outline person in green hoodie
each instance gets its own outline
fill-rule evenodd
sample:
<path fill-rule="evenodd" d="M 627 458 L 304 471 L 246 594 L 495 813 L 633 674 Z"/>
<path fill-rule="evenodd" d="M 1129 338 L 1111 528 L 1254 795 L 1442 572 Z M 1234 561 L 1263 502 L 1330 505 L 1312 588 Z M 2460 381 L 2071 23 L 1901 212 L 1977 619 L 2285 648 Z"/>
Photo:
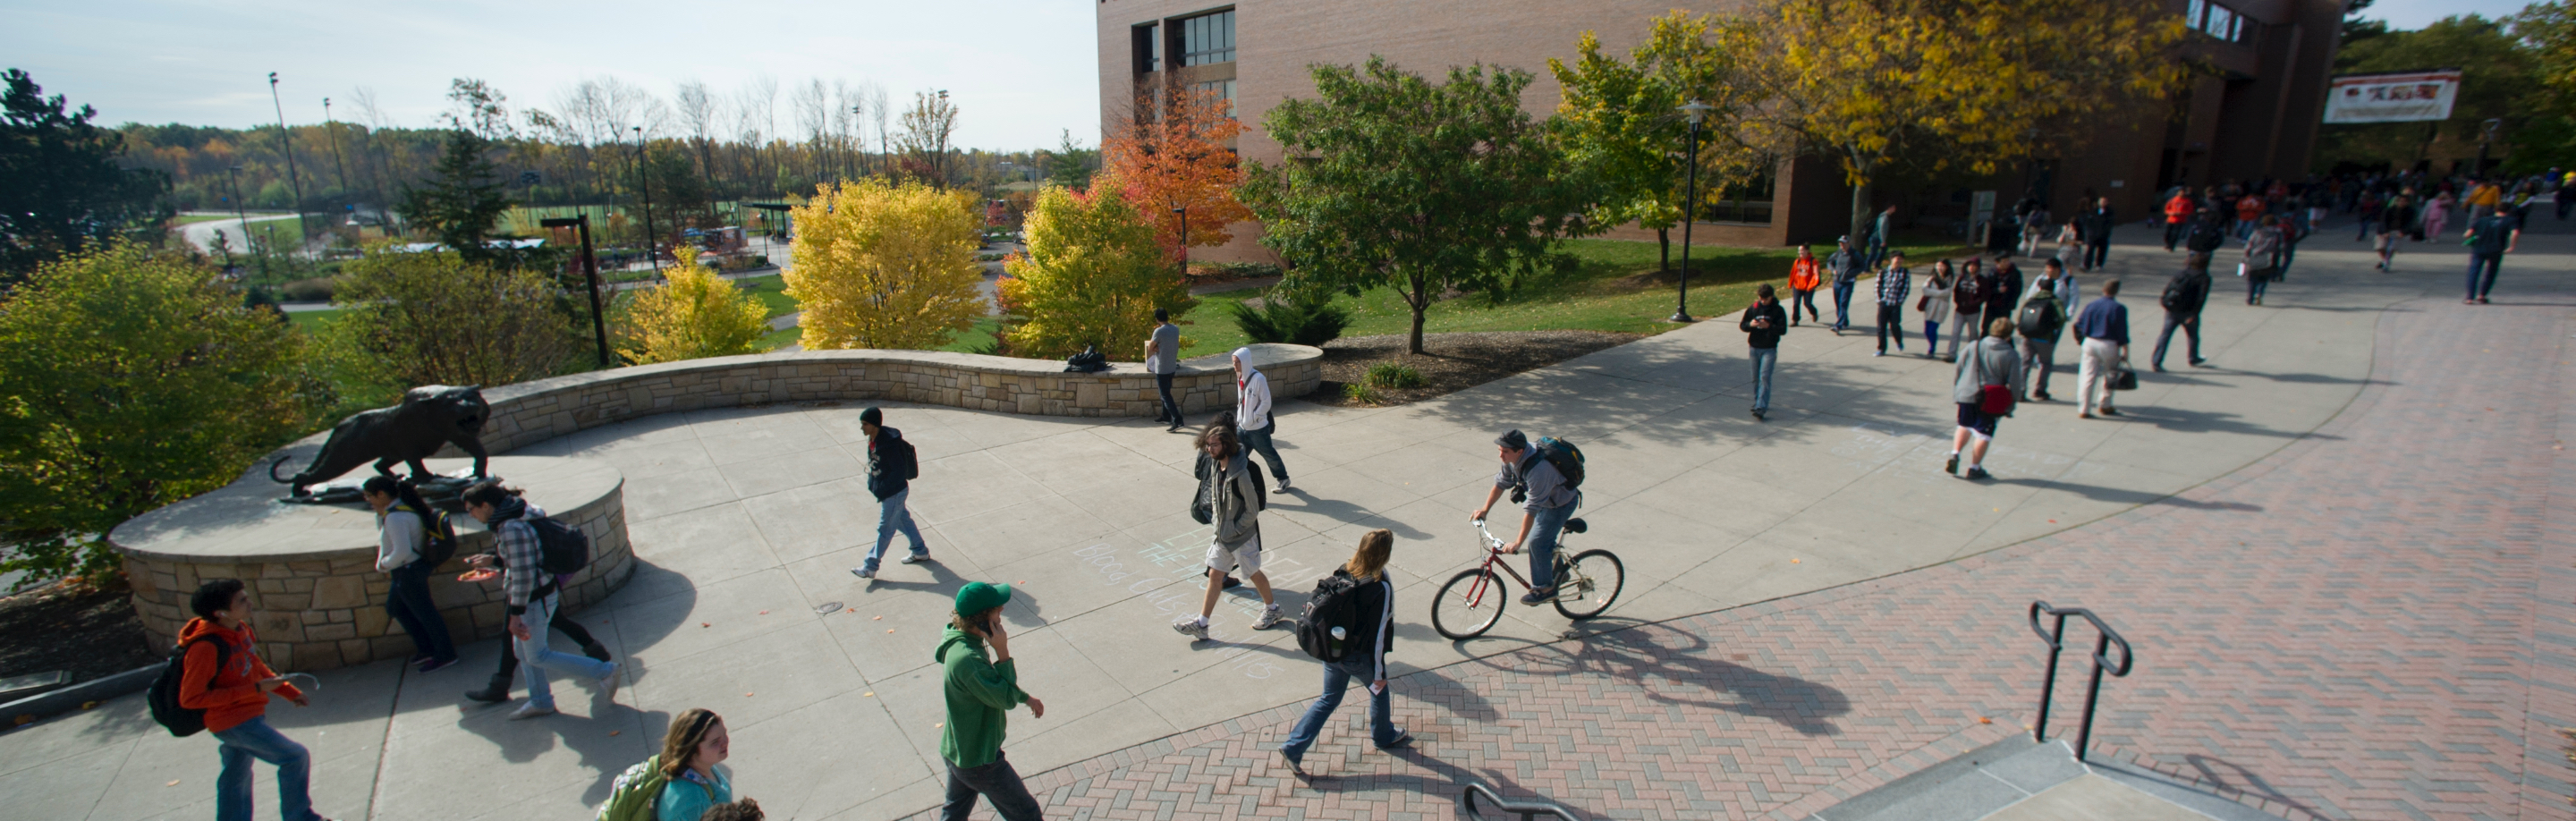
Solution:
<path fill-rule="evenodd" d="M 1007 821 L 1036 821 L 1042 817 L 1039 805 L 999 749 L 1006 735 L 1008 709 L 1025 702 L 1034 718 L 1043 718 L 1043 702 L 1020 689 L 1001 612 L 1011 595 L 1010 585 L 978 581 L 965 584 L 957 594 L 954 614 L 933 657 L 944 669 L 944 693 L 947 715 L 940 749 L 948 774 L 943 821 L 966 821 L 980 796 L 991 800 L 997 813 Z"/>

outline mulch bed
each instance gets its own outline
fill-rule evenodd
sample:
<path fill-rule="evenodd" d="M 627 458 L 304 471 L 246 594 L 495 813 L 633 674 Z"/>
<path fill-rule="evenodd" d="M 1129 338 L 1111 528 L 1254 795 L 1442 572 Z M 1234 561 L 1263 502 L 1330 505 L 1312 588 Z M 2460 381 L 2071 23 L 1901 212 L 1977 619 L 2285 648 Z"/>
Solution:
<path fill-rule="evenodd" d="M 1406 389 L 1378 388 L 1379 406 L 1403 404 L 1436 397 L 1639 339 L 1643 335 L 1601 331 L 1555 330 L 1547 331 L 1446 333 L 1424 335 L 1425 355 L 1407 354 L 1408 337 L 1402 334 L 1340 338 L 1324 344 L 1323 383 L 1304 400 L 1324 405 L 1348 407 L 1373 406 L 1347 398 L 1346 385 L 1363 381 L 1370 368 L 1385 361 L 1412 367 L 1424 377 L 1421 386 Z"/>
<path fill-rule="evenodd" d="M 67 669 L 74 684 L 153 664 L 168 656 L 153 649 L 129 599 L 129 591 L 118 581 L 100 589 L 74 584 L 52 584 L 1 598 L 0 600 L 0 678 Z"/>

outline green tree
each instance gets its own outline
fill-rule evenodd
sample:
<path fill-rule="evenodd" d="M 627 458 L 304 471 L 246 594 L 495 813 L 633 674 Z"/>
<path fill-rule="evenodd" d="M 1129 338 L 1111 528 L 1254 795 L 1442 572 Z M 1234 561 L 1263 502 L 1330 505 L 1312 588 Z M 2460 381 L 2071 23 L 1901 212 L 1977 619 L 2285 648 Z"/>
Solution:
<path fill-rule="evenodd" d="M 1353 292 L 1382 285 L 1396 288 L 1411 311 L 1410 352 L 1421 354 L 1424 313 L 1436 296 L 1450 289 L 1502 292 L 1524 275 L 1572 264 L 1553 247 L 1570 229 L 1573 216 L 1591 201 L 1591 184 L 1570 164 L 1542 127 L 1520 108 L 1519 95 L 1532 79 L 1528 72 L 1483 66 L 1450 68 L 1446 82 L 1435 85 L 1374 55 L 1364 67 L 1321 65 L 1310 68 L 1318 96 L 1284 101 L 1265 114 L 1264 127 L 1292 159 L 1276 165 L 1252 163 L 1240 196 L 1266 227 L 1261 243 L 1281 255 L 1298 284 Z"/>
<path fill-rule="evenodd" d="M 1080 146 L 1079 142 L 1070 136 L 1070 132 L 1067 128 L 1062 135 L 1060 148 L 1049 153 L 1046 173 L 1048 180 L 1076 191 L 1086 190 L 1100 159 L 1099 149 L 1087 149 Z"/>
<path fill-rule="evenodd" d="M 575 364 L 582 343 L 569 314 L 560 308 L 564 292 L 549 278 L 536 272 L 469 261 L 457 251 L 406 252 L 380 246 L 346 263 L 332 298 L 345 313 L 325 325 L 321 338 L 352 379 L 385 393 L 428 384 L 502 385 L 562 374 Z"/>
<path fill-rule="evenodd" d="M 2492 147 L 2491 156 L 2521 155 L 2530 125 L 2543 120 L 2563 117 L 2553 87 L 2546 81 L 2540 55 L 2502 21 L 2471 15 L 2447 17 L 2416 31 L 2391 31 L 2356 42 L 2336 55 L 2337 73 L 2368 73 L 2416 70 L 2431 67 L 2450 67 L 2462 70 L 2461 86 L 2449 119 L 2436 123 L 2329 124 L 2321 130 L 2317 163 L 2329 167 L 2338 162 L 2411 166 L 2438 153 L 2453 159 L 2474 156 L 2484 120 L 2502 119 L 2501 143 Z M 2529 12 L 2536 20 L 2547 12 Z"/>
<path fill-rule="evenodd" d="M 1677 109 L 1692 101 L 1711 107 L 1702 117 L 1699 184 L 1708 191 L 1767 172 L 1768 155 L 1737 140 L 1750 86 L 1735 81 L 1737 59 L 1750 52 L 1752 33 L 1745 20 L 1693 17 L 1679 10 L 1655 19 L 1647 39 L 1632 50 L 1628 62 L 1602 53 L 1597 35 L 1586 30 L 1578 42 L 1578 57 L 1572 65 L 1551 57 L 1548 65 L 1563 89 L 1555 124 L 1565 130 L 1567 154 L 1605 187 L 1587 217 L 1596 230 L 1633 222 L 1658 233 L 1661 267 L 1670 268 L 1670 229 L 1679 223 L 1685 202 L 1690 121 Z"/>
<path fill-rule="evenodd" d="M 124 134 L 91 124 L 96 112 L 89 105 L 70 112 L 62 95 L 46 97 L 27 72 L 11 68 L 0 75 L 7 88 L 0 95 L 0 286 L 20 281 L 45 261 L 86 250 L 140 227 L 158 224 L 175 213 L 165 195 L 170 188 L 169 175 L 156 170 L 123 168 L 119 162 L 124 153 Z"/>
<path fill-rule="evenodd" d="M 1046 358 L 1064 357 L 1092 345 L 1113 360 L 1137 361 L 1153 326 L 1151 315 L 1158 306 L 1179 315 L 1194 305 L 1184 282 L 1156 240 L 1154 227 L 1121 185 L 1102 184 L 1081 195 L 1055 184 L 1044 187 L 1024 225 L 1028 253 L 1014 255 L 1005 262 L 1010 276 L 999 283 L 1000 298 L 1015 316 L 1006 338 L 1013 355 Z"/>
<path fill-rule="evenodd" d="M 44 580 L 74 573 L 95 576 L 114 569 L 116 559 L 99 538 L 125 519 L 228 483 L 264 450 L 302 429 L 317 399 L 299 375 L 299 335 L 267 310 L 244 309 L 242 295 L 221 284 L 216 271 L 119 241 L 41 265 L 0 304 L 0 571 L 27 571 Z"/>
<path fill-rule="evenodd" d="M 491 142 L 467 128 L 453 129 L 426 185 L 404 187 L 398 210 L 416 228 L 424 231 L 467 261 L 488 264 L 501 262 L 508 256 L 488 247 L 494 226 L 511 205 L 494 164 L 490 161 Z"/>

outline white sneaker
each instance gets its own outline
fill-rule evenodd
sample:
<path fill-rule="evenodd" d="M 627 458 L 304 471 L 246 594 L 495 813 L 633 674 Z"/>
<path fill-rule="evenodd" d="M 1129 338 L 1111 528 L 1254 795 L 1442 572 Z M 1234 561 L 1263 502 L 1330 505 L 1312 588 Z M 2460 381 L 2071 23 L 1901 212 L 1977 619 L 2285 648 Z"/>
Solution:
<path fill-rule="evenodd" d="M 607 699 L 613 702 L 621 684 L 620 668 L 615 663 L 611 663 L 611 669 L 609 673 L 598 680 L 601 693 Z"/>
<path fill-rule="evenodd" d="M 876 573 L 863 567 L 859 568 L 851 568 L 850 572 L 859 578 L 864 579 L 873 579 Z"/>
<path fill-rule="evenodd" d="M 1290 480 L 1284 477 L 1279 480 L 1278 486 L 1272 490 L 1272 494 L 1287 494 L 1290 490 Z"/>
<path fill-rule="evenodd" d="M 1204 619 L 1192 617 L 1176 621 L 1172 626 L 1175 631 L 1190 637 L 1195 641 L 1209 639 L 1209 624 Z"/>
<path fill-rule="evenodd" d="M 550 707 L 541 707 L 531 702 L 525 704 L 510 714 L 509 719 L 515 721 L 535 718 L 557 714 L 557 709 Z"/>
<path fill-rule="evenodd" d="M 908 565 L 931 561 L 931 556 L 925 552 L 923 553 L 915 553 L 909 554 L 900 560 L 900 563 Z"/>
<path fill-rule="evenodd" d="M 1259 630 L 1268 628 L 1287 620 L 1281 615 L 1281 608 L 1275 603 L 1265 605 L 1264 613 L 1252 624 L 1252 629 Z"/>

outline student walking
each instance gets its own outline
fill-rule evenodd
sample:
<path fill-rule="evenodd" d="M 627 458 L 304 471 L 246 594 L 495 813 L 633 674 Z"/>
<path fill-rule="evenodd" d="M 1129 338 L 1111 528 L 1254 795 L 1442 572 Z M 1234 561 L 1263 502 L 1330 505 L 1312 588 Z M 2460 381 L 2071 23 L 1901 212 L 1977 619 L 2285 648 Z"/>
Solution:
<path fill-rule="evenodd" d="M 2463 303 L 2489 304 L 2488 296 L 2499 273 L 2502 259 L 2518 247 L 2519 229 L 2514 218 L 2501 209 L 2492 209 L 2471 224 L 2466 237 L 2471 253 L 2467 274 L 2467 292 Z"/>
<path fill-rule="evenodd" d="M 1962 345 L 1974 345 L 1980 335 L 1980 318 L 1985 307 L 1986 295 L 1992 291 L 1993 278 L 1985 269 L 1981 257 L 1970 256 L 1953 279 L 1950 326 L 1950 353 L 1944 360 L 1954 360 Z"/>
<path fill-rule="evenodd" d="M 454 548 L 454 535 L 438 512 L 424 501 L 411 483 L 381 474 L 368 478 L 361 486 L 361 498 L 376 512 L 379 531 L 378 571 L 388 573 L 390 578 L 385 606 L 391 618 L 413 639 L 416 651 L 410 662 L 423 674 L 454 665 L 459 660 L 446 625 L 427 587 L 428 577 Z M 445 551 L 432 554 L 443 544 Z"/>
<path fill-rule="evenodd" d="M 2040 257 L 2042 248 L 2053 236 L 2052 230 L 2058 225 L 2052 219 L 2052 214 L 2045 205 L 2037 205 L 2030 213 L 2024 216 L 2021 234 L 2021 251 L 2025 256 Z"/>
<path fill-rule="evenodd" d="M 1985 284 L 1985 303 L 1981 314 L 1989 322 L 1996 318 L 2011 318 L 2027 286 L 2016 262 L 2009 259 L 1999 259 L 1994 262 Z"/>
<path fill-rule="evenodd" d="M 1822 261 L 1814 257 L 1810 246 L 1801 244 L 1798 257 L 1794 260 L 1788 282 L 1793 297 L 1788 308 L 1789 326 L 1794 328 L 1800 324 L 1799 310 L 1803 305 L 1808 319 L 1820 321 L 1813 299 L 1813 293 L 1822 282 Z"/>
<path fill-rule="evenodd" d="M 655 803 L 654 821 L 697 821 L 716 805 L 734 802 L 730 770 L 720 765 L 729 758 L 729 732 L 720 716 L 704 708 L 690 708 L 675 716 L 668 728 L 657 763 L 666 780 Z"/>
<path fill-rule="evenodd" d="M 2082 268 L 2087 271 L 2103 267 L 2107 262 L 2107 251 L 2116 222 L 2109 198 L 2099 198 L 2095 207 L 2083 213 L 2081 227 L 2085 250 Z"/>
<path fill-rule="evenodd" d="M 967 821 L 980 797 L 991 801 L 997 814 L 1007 821 L 1036 821 L 1042 817 L 1040 807 L 1000 748 L 1007 735 L 1007 711 L 1025 702 L 1033 718 L 1043 718 L 1044 703 L 1020 688 L 1002 610 L 1011 597 L 1010 585 L 977 581 L 965 584 L 956 595 L 955 611 L 933 658 L 943 666 L 943 694 L 946 712 L 940 751 L 947 770 L 946 797 L 941 817 L 945 821 Z"/>
<path fill-rule="evenodd" d="M 1157 324 L 1152 331 L 1146 346 L 1146 362 L 1149 372 L 1155 375 L 1160 403 L 1155 421 L 1168 423 L 1167 432 L 1177 431 L 1182 425 L 1181 410 L 1173 395 L 1173 383 L 1177 373 L 1180 336 L 1178 327 L 1171 323 L 1168 309 L 1156 308 L 1153 315 Z"/>
<path fill-rule="evenodd" d="M 2426 204 L 2421 217 L 2424 234 L 2429 241 L 2439 241 L 2448 225 L 2450 208 L 2456 205 L 2456 200 L 2446 188 L 2435 194 Z"/>
<path fill-rule="evenodd" d="M 2066 303 L 2059 290 L 2069 284 L 2059 279 L 2065 275 L 2061 266 L 2051 259 L 2044 269 L 2042 277 L 2033 284 L 2031 297 L 2022 307 L 2016 321 L 2024 367 L 2037 373 L 2029 378 L 2031 392 L 2026 396 L 2035 401 L 2052 401 L 2047 385 L 2054 369 L 2053 354 L 2068 318 Z"/>
<path fill-rule="evenodd" d="M 1877 268 L 1881 261 L 1889 259 L 1897 254 L 1891 250 L 1892 242 L 1893 220 L 1897 207 L 1889 204 L 1873 219 L 1871 232 L 1868 239 L 1869 263 L 1868 267 Z"/>
<path fill-rule="evenodd" d="M 1950 260 L 1936 260 L 1915 307 L 1922 315 L 1927 343 L 1926 359 L 1938 356 L 1940 327 L 1951 315 L 1955 276 Z"/>
<path fill-rule="evenodd" d="M 204 581 L 190 598 L 190 611 L 196 616 L 180 630 L 179 643 L 183 657 L 177 695 L 180 708 L 203 711 L 204 726 L 217 739 L 221 768 L 216 780 L 216 821 L 251 821 L 254 813 L 254 759 L 276 766 L 281 818 L 285 821 L 322 821 L 322 817 L 312 809 L 309 788 L 312 761 L 309 750 L 270 727 L 264 715 L 271 694 L 301 707 L 310 705 L 306 696 L 259 659 L 250 620 L 254 606 L 243 581 L 228 578 Z"/>
<path fill-rule="evenodd" d="M 1904 265 L 1904 258 L 1901 252 L 1892 254 L 1885 269 L 1878 274 L 1874 291 L 1876 309 L 1877 349 L 1873 356 L 1886 356 L 1891 335 L 1899 352 L 1904 351 L 1902 324 L 1902 316 L 1905 298 L 1910 290 L 1910 272 Z"/>
<path fill-rule="evenodd" d="M 1854 252 L 1848 237 L 1838 239 L 1838 249 L 1826 259 L 1825 270 L 1830 277 L 1834 304 L 1836 308 L 1837 319 L 1831 328 L 1838 336 L 1849 327 L 1850 304 L 1856 287 L 1857 278 L 1865 267 Z"/>
<path fill-rule="evenodd" d="M 2126 307 L 2117 300 L 2121 281 L 2111 278 L 2101 285 L 2101 297 L 2085 305 L 2078 314 L 2074 326 L 2074 335 L 2081 340 L 2078 399 L 2080 418 L 2119 415 L 2113 407 L 2112 388 L 2119 371 L 2125 368 L 2129 338 Z"/>
<path fill-rule="evenodd" d="M 2241 266 L 2247 289 L 2247 305 L 2261 305 L 2269 283 L 2278 275 L 2285 238 L 2276 215 L 2264 215 L 2255 230 L 2248 238 Z M 2197 332 L 2193 333 L 2196 366 Z M 2196 332 L 2196 321 L 2192 326 Z"/>
<path fill-rule="evenodd" d="M 552 650 L 547 646 L 545 625 L 559 609 L 559 578 L 543 569 L 541 542 L 533 521 L 547 516 L 542 509 L 525 501 L 518 492 L 489 479 L 469 486 L 459 495 L 468 513 L 493 531 L 504 569 L 503 582 L 507 628 L 520 659 L 530 698 L 509 717 L 518 721 L 557 713 L 546 670 L 595 680 L 602 695 L 613 702 L 619 685 L 617 664 Z"/>
<path fill-rule="evenodd" d="M 2059 229 L 2056 240 L 2058 247 L 2054 257 L 2067 267 L 2072 268 L 2080 265 L 2083 254 L 2082 237 L 2079 219 L 2069 218 Z"/>
<path fill-rule="evenodd" d="M 1279 750 L 1292 772 L 1303 775 L 1302 760 L 1336 710 L 1352 680 L 1361 681 L 1370 693 L 1369 715 L 1374 745 L 1381 750 L 1398 749 L 1410 743 L 1411 735 L 1392 723 L 1388 668 L 1384 659 L 1392 644 L 1393 585 L 1384 572 L 1392 549 L 1392 532 L 1378 528 L 1362 535 L 1355 553 L 1333 575 L 1348 581 L 1359 628 L 1342 636 L 1346 650 L 1342 660 L 1324 663 L 1323 692 L 1294 726 Z"/>
<path fill-rule="evenodd" d="M 464 692 L 466 699 L 487 703 L 509 702 L 511 689 L 518 676 L 520 657 L 513 644 L 504 643 L 496 669 L 484 689 Z M 611 654 L 585 628 L 559 609 L 550 616 L 547 629 L 561 633 L 579 647 L 583 656 L 601 662 L 611 661 Z M 466 562 L 479 569 L 491 569 L 500 565 L 497 552 L 468 556 Z"/>
<path fill-rule="evenodd" d="M 2414 209 L 2407 196 L 2392 196 L 2381 208 L 2378 219 L 2378 230 L 2375 247 L 2380 257 L 2377 269 L 2384 271 L 2393 271 L 2393 261 L 2399 246 L 2413 227 Z"/>
<path fill-rule="evenodd" d="M 1754 394 L 1751 414 L 1758 422 L 1765 419 L 1771 396 L 1773 375 L 1776 368 L 1778 353 L 1777 346 L 1788 322 L 1770 284 L 1764 283 L 1757 288 L 1757 301 L 1744 311 L 1738 327 L 1748 335 L 1749 357 L 1754 376 Z"/>
<path fill-rule="evenodd" d="M 2177 245 L 2188 233 L 2199 206 L 2187 187 L 2178 187 L 2175 193 L 2164 205 L 2165 224 L 2164 245 L 2168 252 L 2174 251 Z"/>
<path fill-rule="evenodd" d="M 2159 373 L 2164 371 L 2162 364 L 2171 338 L 2177 329 L 2182 329 L 2187 339 L 2187 360 L 2193 367 L 2206 367 L 2206 360 L 2200 356 L 2200 335 L 2201 315 L 2212 285 L 2207 269 L 2208 258 L 2195 254 L 2187 257 L 2185 266 L 2170 279 L 2160 297 L 2160 303 L 2165 311 L 2164 323 L 2151 357 L 2151 368 Z"/>
<path fill-rule="evenodd" d="M 884 426 L 882 409 L 872 406 L 863 410 L 860 417 L 863 434 L 868 438 L 867 459 L 867 488 L 880 507 L 876 541 L 861 566 L 851 571 L 861 579 L 873 580 L 878 573 L 883 556 L 898 532 L 909 541 L 910 553 L 900 561 L 906 565 L 930 561 L 930 552 L 907 508 L 909 481 L 918 476 L 917 452 L 913 446 L 904 440 L 900 430 Z"/>
<path fill-rule="evenodd" d="M 1263 612 L 1254 622 L 1252 630 L 1267 629 L 1283 620 L 1262 565 L 1262 544 L 1258 515 L 1266 503 L 1253 475 L 1248 456 L 1221 429 L 1212 429 L 1200 435 L 1201 450 L 1214 461 L 1218 475 L 1211 489 L 1211 513 L 1216 532 L 1205 559 L 1206 581 L 1201 612 L 1195 617 L 1185 617 L 1173 623 L 1173 629 L 1195 641 L 1208 640 L 1211 615 L 1229 575 L 1239 574 L 1252 582 L 1265 605 Z"/>
<path fill-rule="evenodd" d="M 1972 481 L 1991 478 L 1981 465 L 2001 417 L 2010 415 L 2013 398 L 2023 395 L 2026 368 L 2011 342 L 2015 324 L 2008 318 L 1997 317 L 1989 323 L 1982 338 L 1972 344 L 1958 362 L 1954 376 L 1953 398 L 1957 406 L 1957 425 L 1945 472 L 1957 475 L 1963 447 L 1968 451 L 1969 468 L 1963 477 Z"/>
<path fill-rule="evenodd" d="M 1290 485 L 1288 473 L 1272 441 L 1275 425 L 1271 392 L 1265 376 L 1248 362 L 1249 347 L 1235 349 L 1231 354 L 1232 366 L 1236 374 L 1237 402 L 1236 423 L 1241 444 L 1247 451 L 1261 453 L 1276 483 L 1272 493 L 1288 493 Z"/>

